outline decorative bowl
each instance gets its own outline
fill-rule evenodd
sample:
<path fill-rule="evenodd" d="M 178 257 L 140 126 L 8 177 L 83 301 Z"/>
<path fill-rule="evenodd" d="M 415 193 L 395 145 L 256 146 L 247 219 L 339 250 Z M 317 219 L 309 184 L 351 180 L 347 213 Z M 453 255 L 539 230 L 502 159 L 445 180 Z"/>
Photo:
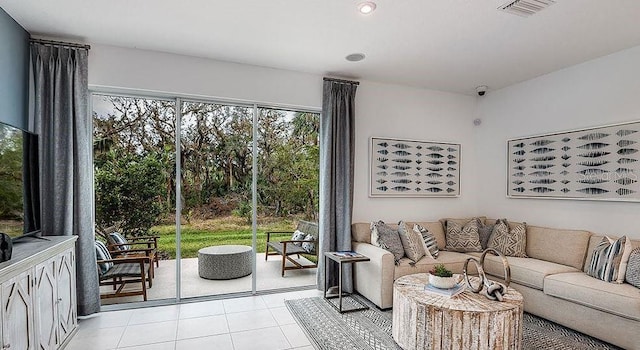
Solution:
<path fill-rule="evenodd" d="M 454 287 L 461 279 L 461 274 L 455 274 L 451 277 L 442 277 L 431 274 L 429 274 L 429 284 L 434 287 L 442 289 L 449 289 Z"/>

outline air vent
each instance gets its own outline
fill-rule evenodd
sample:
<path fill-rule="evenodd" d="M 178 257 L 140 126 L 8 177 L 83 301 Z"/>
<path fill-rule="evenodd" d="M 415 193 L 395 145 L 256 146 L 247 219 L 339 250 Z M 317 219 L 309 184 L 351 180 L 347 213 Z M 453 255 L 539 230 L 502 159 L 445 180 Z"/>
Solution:
<path fill-rule="evenodd" d="M 516 0 L 503 5 L 498 8 L 500 10 L 520 16 L 527 17 L 533 15 L 556 2 L 553 0 Z"/>

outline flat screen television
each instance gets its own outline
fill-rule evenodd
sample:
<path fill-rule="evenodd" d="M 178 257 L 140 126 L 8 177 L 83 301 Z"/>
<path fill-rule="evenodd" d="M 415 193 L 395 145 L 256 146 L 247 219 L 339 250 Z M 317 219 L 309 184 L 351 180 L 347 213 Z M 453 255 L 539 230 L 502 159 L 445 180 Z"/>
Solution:
<path fill-rule="evenodd" d="M 0 122 L 0 232 L 8 234 L 15 241 L 27 237 L 41 237 L 40 187 L 38 153 L 38 136 L 34 134 Z"/>

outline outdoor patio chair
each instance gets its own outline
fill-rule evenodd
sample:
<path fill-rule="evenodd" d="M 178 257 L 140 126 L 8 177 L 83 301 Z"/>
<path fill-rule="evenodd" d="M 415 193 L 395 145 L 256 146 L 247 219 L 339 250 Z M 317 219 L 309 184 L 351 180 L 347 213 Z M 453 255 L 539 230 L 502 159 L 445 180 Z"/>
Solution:
<path fill-rule="evenodd" d="M 157 240 L 160 236 L 145 236 L 125 238 L 123 235 L 116 231 L 111 231 L 102 236 L 106 238 L 108 245 L 108 250 L 114 255 L 124 256 L 139 255 L 143 254 L 151 258 L 155 263 L 156 267 L 159 267 L 158 248 Z"/>
<path fill-rule="evenodd" d="M 95 245 L 98 269 L 99 283 L 100 286 L 113 286 L 113 293 L 101 293 L 100 299 L 119 297 L 142 295 L 144 301 L 147 301 L 147 281 L 148 283 L 148 288 L 152 288 L 152 278 L 149 271 L 153 268 L 153 264 L 150 258 L 143 255 L 115 258 L 112 257 L 104 243 L 95 240 Z M 141 283 L 141 289 L 125 289 L 125 286 L 130 285 L 136 283 Z"/>
<path fill-rule="evenodd" d="M 299 221 L 295 232 L 279 231 L 275 231 L 267 232 L 267 238 L 265 256 L 266 261 L 270 255 L 278 255 L 282 256 L 282 264 L 281 268 L 282 276 L 284 276 L 286 270 L 304 269 L 311 268 L 317 268 L 317 262 L 318 256 L 317 252 L 318 234 L 318 224 L 305 221 Z M 301 264 L 292 258 L 291 255 L 297 255 L 298 259 L 301 255 L 314 256 L 316 261 L 309 264 Z M 272 241 L 272 235 L 277 236 L 281 236 L 287 234 L 291 235 L 289 240 Z M 291 262 L 294 266 L 286 266 L 287 261 Z"/>

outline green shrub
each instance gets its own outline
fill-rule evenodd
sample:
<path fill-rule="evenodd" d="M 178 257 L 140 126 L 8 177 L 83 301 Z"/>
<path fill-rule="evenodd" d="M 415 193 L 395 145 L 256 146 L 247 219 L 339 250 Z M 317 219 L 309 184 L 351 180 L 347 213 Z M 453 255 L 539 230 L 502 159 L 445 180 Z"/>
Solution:
<path fill-rule="evenodd" d="M 123 152 L 110 152 L 95 172 L 96 210 L 96 223 L 103 227 L 116 226 L 128 235 L 135 235 L 146 234 L 151 227 L 158 222 L 158 219 L 163 212 L 162 197 L 165 192 L 166 182 L 166 172 L 160 155 L 153 153 L 145 155 L 128 154 Z"/>

